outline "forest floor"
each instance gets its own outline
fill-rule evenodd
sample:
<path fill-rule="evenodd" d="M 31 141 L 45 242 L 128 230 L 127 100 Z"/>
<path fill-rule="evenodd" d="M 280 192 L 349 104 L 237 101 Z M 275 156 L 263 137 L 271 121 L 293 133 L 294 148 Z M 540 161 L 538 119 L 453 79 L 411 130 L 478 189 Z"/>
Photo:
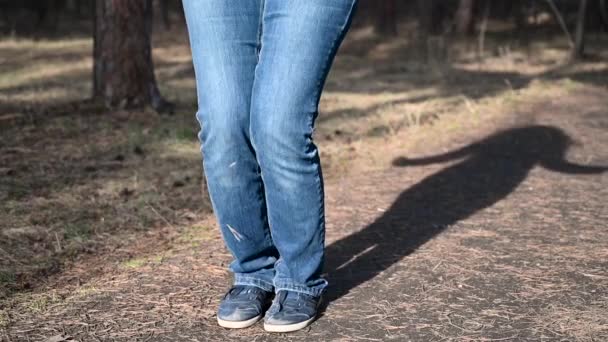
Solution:
<path fill-rule="evenodd" d="M 194 80 L 185 30 L 155 35 L 154 57 L 161 91 L 178 106 L 173 116 L 160 116 L 152 112 L 108 111 L 83 101 L 90 94 L 91 39 L 39 40 L 0 39 L 0 341 L 218 341 L 229 340 L 402 341 L 502 341 L 515 340 L 608 341 L 608 172 L 608 113 L 608 51 L 591 49 L 591 57 L 577 64 L 566 63 L 567 50 L 559 37 L 540 40 L 524 49 L 490 37 L 487 56 L 481 60 L 464 53 L 443 61 L 417 62 L 405 40 L 379 40 L 365 28 L 351 31 L 328 79 L 315 132 L 326 180 L 327 244 L 327 276 L 331 284 L 323 314 L 310 328 L 288 335 L 268 335 L 260 325 L 240 331 L 222 329 L 216 325 L 215 308 L 231 279 L 226 269 L 229 259 L 201 185 L 203 178 L 196 132 Z"/>

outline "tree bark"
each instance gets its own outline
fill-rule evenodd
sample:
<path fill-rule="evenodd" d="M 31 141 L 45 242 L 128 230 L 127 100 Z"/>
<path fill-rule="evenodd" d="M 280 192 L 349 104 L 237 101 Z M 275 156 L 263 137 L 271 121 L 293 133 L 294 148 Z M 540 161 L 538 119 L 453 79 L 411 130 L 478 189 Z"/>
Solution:
<path fill-rule="evenodd" d="M 151 50 L 152 12 L 152 0 L 96 0 L 95 7 L 93 87 L 93 98 L 104 102 L 108 108 L 141 108 L 150 105 L 156 110 L 162 112 L 172 110 L 172 105 L 163 99 L 158 89 L 154 73 Z"/>
<path fill-rule="evenodd" d="M 461 36 L 473 34 L 473 20 L 474 0 L 460 0 L 459 5 L 457 11 L 455 15 L 456 23 L 455 22 L 456 29 L 456 33 Z"/>
<path fill-rule="evenodd" d="M 579 59 L 583 57 L 584 53 L 585 32 L 586 16 L 587 12 L 588 0 L 580 0 L 579 9 L 577 20 L 577 24 L 575 36 L 575 44 L 574 48 L 572 52 L 572 59 Z"/>
<path fill-rule="evenodd" d="M 381 35 L 392 36 L 397 36 L 397 0 L 384 0 L 376 2 L 376 16 L 375 29 L 376 33 Z"/>
<path fill-rule="evenodd" d="M 433 13 L 434 1 L 430 0 L 417 0 L 418 5 L 419 25 L 419 33 L 421 38 L 425 39 L 432 33 L 433 29 Z"/>
<path fill-rule="evenodd" d="M 161 16 L 163 27 L 166 31 L 171 29 L 170 10 L 169 4 L 169 0 L 160 0 L 159 3 L 159 9 Z"/>
<path fill-rule="evenodd" d="M 602 26 L 603 24 L 605 30 L 608 31 L 608 5 L 606 4 L 606 0 L 600 0 L 599 6 L 601 21 L 602 19 Z"/>

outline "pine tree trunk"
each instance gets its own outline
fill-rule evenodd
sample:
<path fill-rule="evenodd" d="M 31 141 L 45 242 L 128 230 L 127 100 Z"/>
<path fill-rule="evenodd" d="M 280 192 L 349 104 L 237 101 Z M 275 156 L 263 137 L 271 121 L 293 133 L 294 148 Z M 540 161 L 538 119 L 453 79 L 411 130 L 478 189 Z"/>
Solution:
<path fill-rule="evenodd" d="M 159 3 L 159 9 L 162 20 L 164 30 L 170 30 L 171 28 L 170 11 L 169 4 L 169 0 L 160 0 Z"/>
<path fill-rule="evenodd" d="M 418 0 L 417 3 L 418 5 L 419 35 L 425 39 L 428 36 L 433 33 L 433 13 L 434 1 L 430 0 Z"/>
<path fill-rule="evenodd" d="M 588 0 L 580 0 L 579 11 L 577 20 L 577 24 L 575 36 L 575 45 L 572 54 L 572 59 L 580 59 L 584 54 L 585 29 Z"/>
<path fill-rule="evenodd" d="M 602 24 L 604 28 L 604 30 L 608 31 L 608 6 L 606 2 L 606 0 L 600 0 L 599 6 L 601 21 L 602 19 Z"/>
<path fill-rule="evenodd" d="M 376 3 L 376 15 L 375 32 L 381 35 L 392 36 L 397 36 L 397 0 L 383 0 Z"/>
<path fill-rule="evenodd" d="M 93 98 L 104 102 L 108 108 L 141 108 L 150 105 L 158 111 L 172 111 L 172 106 L 164 100 L 161 96 L 156 83 L 151 53 L 152 0 L 96 0 L 94 38 Z"/>
<path fill-rule="evenodd" d="M 462 36 L 471 34 L 473 31 L 473 18 L 474 0 L 460 0 L 458 8 L 455 16 L 456 24 L 455 22 L 456 30 L 457 34 Z"/>

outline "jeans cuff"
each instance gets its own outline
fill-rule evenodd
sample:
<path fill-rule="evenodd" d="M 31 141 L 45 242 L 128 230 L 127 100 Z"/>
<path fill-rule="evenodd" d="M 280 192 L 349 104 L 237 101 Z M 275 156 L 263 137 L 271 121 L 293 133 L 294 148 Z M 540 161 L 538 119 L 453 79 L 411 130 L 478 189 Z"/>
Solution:
<path fill-rule="evenodd" d="M 313 287 L 304 286 L 282 281 L 275 282 L 274 287 L 276 293 L 281 290 L 285 290 L 302 293 L 314 296 L 315 297 L 320 297 L 325 291 L 327 285 L 327 281 L 323 280 L 323 283 L 320 284 Z"/>
<path fill-rule="evenodd" d="M 272 283 L 255 277 L 242 275 L 238 274 L 235 274 L 234 285 L 244 285 L 255 286 L 265 291 L 269 292 L 273 292 L 274 288 Z"/>

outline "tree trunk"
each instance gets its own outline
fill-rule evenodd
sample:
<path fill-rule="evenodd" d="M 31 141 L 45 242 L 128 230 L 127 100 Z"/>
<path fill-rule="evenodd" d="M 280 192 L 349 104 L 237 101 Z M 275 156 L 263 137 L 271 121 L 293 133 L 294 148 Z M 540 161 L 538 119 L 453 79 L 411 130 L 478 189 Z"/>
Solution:
<path fill-rule="evenodd" d="M 600 0 L 599 6 L 600 8 L 600 15 L 602 22 L 602 24 L 605 30 L 608 31 L 608 5 L 606 4 L 606 0 Z"/>
<path fill-rule="evenodd" d="M 521 0 L 515 0 L 512 2 L 511 15 L 513 16 L 516 27 L 519 33 L 524 33 L 524 35 L 528 25 L 528 5 L 525 1 Z"/>
<path fill-rule="evenodd" d="M 172 111 L 172 106 L 161 97 L 155 78 L 151 52 L 152 6 L 152 0 L 96 0 L 94 36 L 93 98 L 104 102 L 108 108 L 142 108 L 150 104 L 157 111 Z"/>
<path fill-rule="evenodd" d="M 474 0 L 460 0 L 458 8 L 456 13 L 455 18 L 456 33 L 461 36 L 473 34 L 473 20 Z"/>
<path fill-rule="evenodd" d="M 575 36 L 575 44 L 574 48 L 572 52 L 572 59 L 580 59 L 584 54 L 585 29 L 586 19 L 588 0 L 580 0 L 579 9 L 577 20 L 577 24 Z"/>
<path fill-rule="evenodd" d="M 170 30 L 171 26 L 170 13 L 169 0 L 160 0 L 159 3 L 159 9 L 161 16 L 163 27 L 166 30 Z"/>
<path fill-rule="evenodd" d="M 425 39 L 432 33 L 433 29 L 433 9 L 434 1 L 430 0 L 417 0 L 418 5 L 419 25 L 419 33 L 421 38 Z"/>
<path fill-rule="evenodd" d="M 383 0 L 376 3 L 376 16 L 375 29 L 376 33 L 382 35 L 393 36 L 393 37 L 397 35 L 397 0 Z"/>

